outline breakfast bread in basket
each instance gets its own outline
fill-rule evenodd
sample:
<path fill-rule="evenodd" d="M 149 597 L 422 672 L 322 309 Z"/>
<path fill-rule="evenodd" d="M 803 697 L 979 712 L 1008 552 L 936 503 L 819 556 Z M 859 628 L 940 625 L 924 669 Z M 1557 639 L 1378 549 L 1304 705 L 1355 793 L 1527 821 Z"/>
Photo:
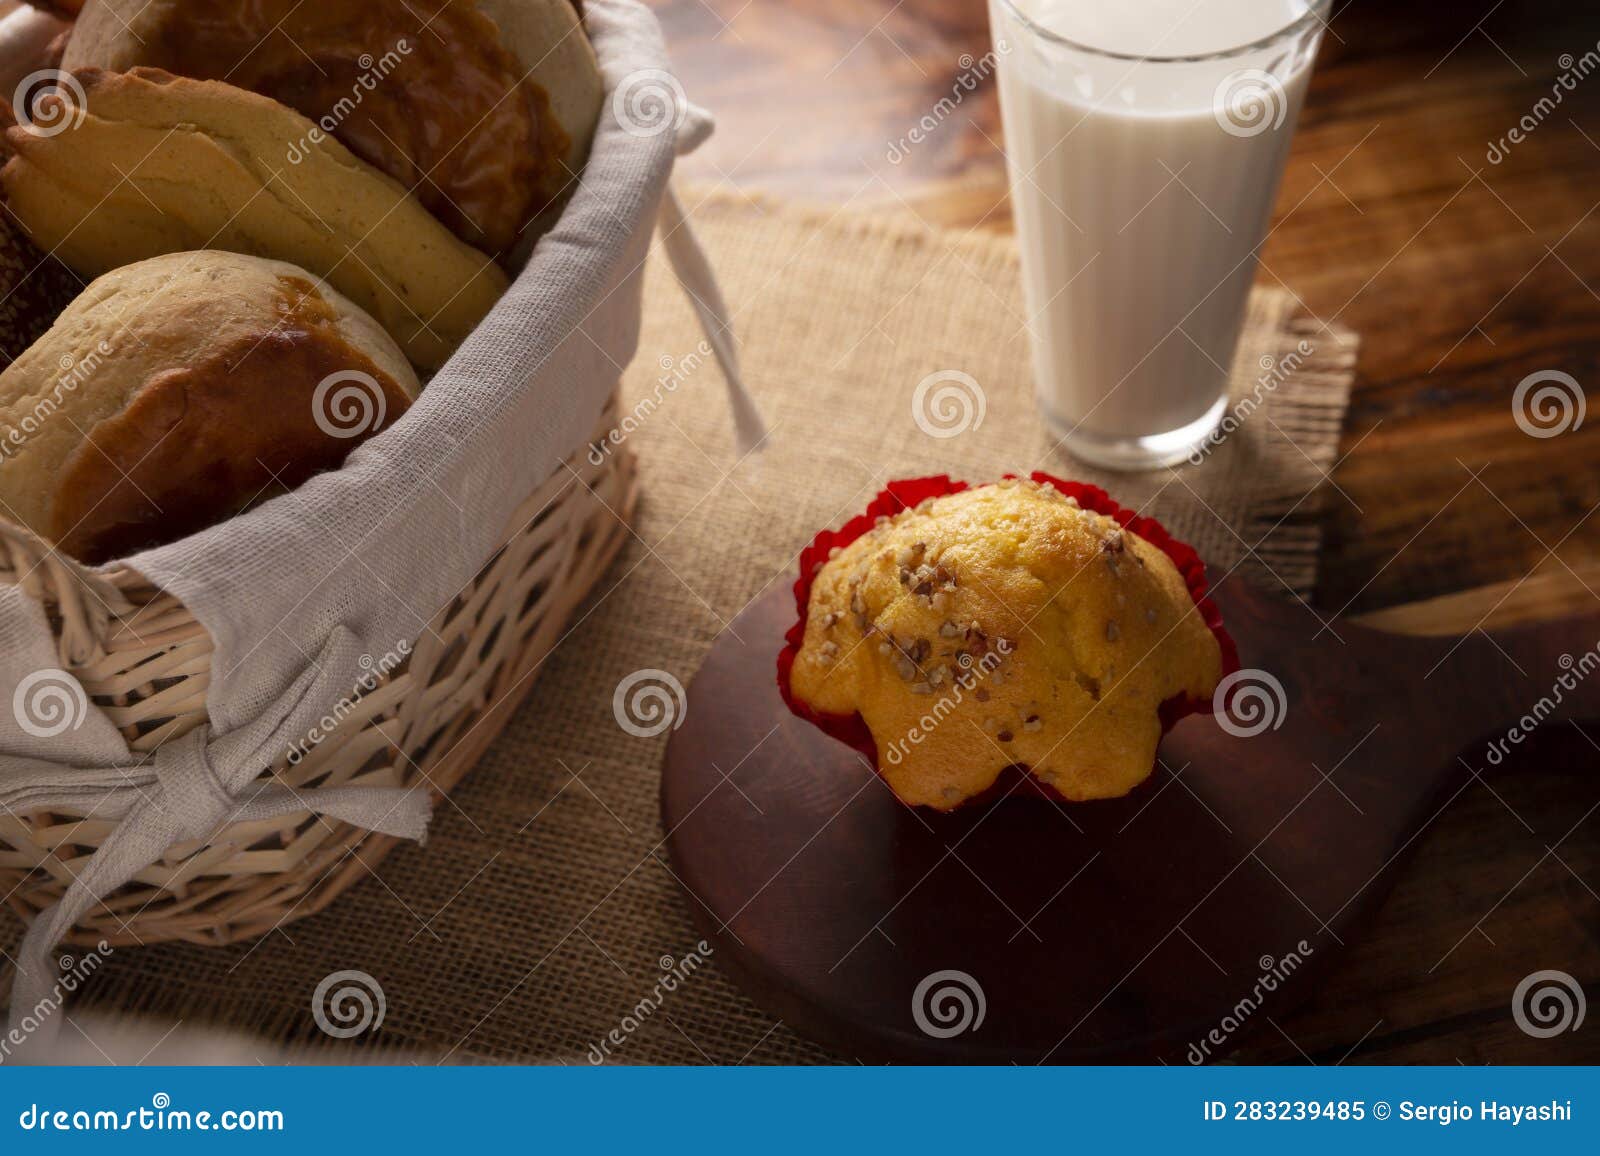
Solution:
<path fill-rule="evenodd" d="M 508 284 L 495 262 L 454 236 L 393 180 L 355 158 L 336 140 L 320 135 L 311 121 L 276 101 L 218 82 L 179 78 L 157 70 L 137 69 L 127 74 L 87 70 L 71 75 L 78 92 L 70 84 L 37 99 L 51 129 L 15 122 L 4 134 L 12 155 L 0 175 L 7 206 L 36 242 L 84 276 L 97 276 L 121 265 L 166 253 L 213 247 L 290 261 L 329 281 L 379 321 L 419 367 L 438 367 L 490 309 Z M 302 163 L 290 163 L 287 153 L 298 142 L 306 142 Z"/>
<path fill-rule="evenodd" d="M 511 253 L 531 222 L 559 203 L 583 167 L 603 98 L 603 85 L 594 53 L 568 0 L 225 0 L 88 0 L 68 43 L 62 67 L 128 71 L 143 65 L 190 77 L 226 81 L 293 107 L 365 161 L 398 181 L 463 241 L 496 257 Z"/>
<path fill-rule="evenodd" d="M 160 256 L 115 270 L 95 280 L 37 341 L 0 374 L 0 511 L 84 562 L 98 563 L 194 532 L 341 464 L 352 448 L 402 415 L 421 386 L 396 342 L 348 299 L 292 264 L 225 252 L 201 251 Z"/>
<path fill-rule="evenodd" d="M 436 371 L 497 303 L 517 265 L 559 214 L 585 165 L 603 100 L 604 82 L 577 8 L 567 0 L 338 0 L 88 0 L 66 40 L 62 72 L 38 71 L 4 121 L 4 257 L 25 316 L 5 330 L 14 340 L 0 384 L 0 512 L 81 561 L 100 562 L 188 535 L 339 464 L 357 441 L 344 419 L 378 414 L 354 433 L 368 437 L 399 417 L 420 388 L 415 370 Z"/>

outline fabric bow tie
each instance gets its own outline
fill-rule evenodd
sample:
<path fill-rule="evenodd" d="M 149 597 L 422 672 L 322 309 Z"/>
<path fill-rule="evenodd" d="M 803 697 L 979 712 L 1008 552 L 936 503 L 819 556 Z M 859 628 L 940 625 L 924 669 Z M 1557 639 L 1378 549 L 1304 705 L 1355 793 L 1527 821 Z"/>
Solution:
<path fill-rule="evenodd" d="M 118 823 L 57 903 L 39 914 L 22 941 L 10 1009 L 10 1028 L 19 1034 L 25 1019 L 37 1024 L 26 1040 L 29 1047 L 51 1040 L 62 1024 L 51 958 L 52 949 L 92 906 L 162 857 L 174 845 L 206 839 L 224 825 L 255 822 L 305 812 L 387 835 L 422 840 L 432 811 L 425 784 L 409 788 L 349 785 L 301 789 L 259 777 L 295 744 L 304 741 L 331 707 L 359 681 L 356 638 L 344 627 L 336 627 L 315 663 L 295 681 L 281 699 L 251 723 L 224 736 L 213 736 L 205 724 L 160 746 L 152 755 L 130 765 L 93 768 L 66 767 L 39 760 L 10 760 L 0 780 L 0 812 L 14 816 L 54 811 Z"/>

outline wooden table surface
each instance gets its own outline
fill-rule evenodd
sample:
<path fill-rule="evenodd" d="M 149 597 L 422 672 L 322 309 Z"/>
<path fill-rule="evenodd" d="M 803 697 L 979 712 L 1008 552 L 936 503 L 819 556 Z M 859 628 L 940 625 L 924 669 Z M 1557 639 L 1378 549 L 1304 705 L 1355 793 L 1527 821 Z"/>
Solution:
<path fill-rule="evenodd" d="M 1431 606 L 1422 617 L 1439 630 L 1470 630 L 1485 617 L 1593 609 L 1600 574 L 1600 418 L 1555 438 L 1526 437 L 1513 420 L 1512 391 L 1530 373 L 1561 370 L 1586 385 L 1600 378 L 1600 74 L 1600 10 L 1595 5 L 1554 0 L 1351 0 L 1337 4 L 1297 135 L 1259 276 L 1294 291 L 1311 315 L 1352 326 L 1364 339 L 1359 372 L 1324 525 L 1326 536 L 1317 604 L 1331 612 L 1366 613 L 1500 582 L 1497 588 Z M 1531 1063 L 1600 1061 L 1600 1020 L 1550 1039 L 1528 1036 L 1511 1017 L 1512 990 L 1530 972 L 1561 969 L 1600 994 L 1600 747 L 1573 729 L 1544 735 L 1528 757 L 1484 772 L 1422 834 L 1400 887 L 1308 1007 L 1260 1029 L 1234 1057 L 1242 1061 Z M 990 47 L 982 0 L 654 0 L 687 91 L 718 114 L 719 134 L 685 166 L 686 175 L 799 199 L 910 213 L 954 229 L 1010 230 L 998 110 L 992 79 L 970 94 L 929 139 L 892 164 L 887 153 Z M 1495 162 L 1489 148 L 1527 116 L 1537 126 Z M 1541 693 L 1555 676 L 1507 670 Z M 1418 614 L 1390 617 L 1414 627 Z"/>

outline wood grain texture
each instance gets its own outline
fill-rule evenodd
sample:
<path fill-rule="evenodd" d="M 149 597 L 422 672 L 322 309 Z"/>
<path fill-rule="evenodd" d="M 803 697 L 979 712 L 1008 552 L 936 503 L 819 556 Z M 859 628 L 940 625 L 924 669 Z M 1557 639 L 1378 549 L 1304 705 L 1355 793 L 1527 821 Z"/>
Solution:
<path fill-rule="evenodd" d="M 1464 636 L 1405 636 L 1338 621 L 1339 643 L 1305 645 L 1320 624 L 1306 608 L 1235 580 L 1213 592 L 1242 656 L 1273 674 L 1247 673 L 1246 684 L 1271 693 L 1230 710 L 1231 727 L 1205 717 L 1183 721 L 1164 740 L 1156 773 L 1125 797 L 1076 806 L 1051 805 L 1004 781 L 1007 798 L 944 815 L 899 804 L 857 751 L 789 713 L 772 678 L 773 656 L 796 613 L 790 592 L 775 589 L 753 603 L 719 639 L 691 685 L 683 725 L 672 733 L 662 772 L 662 817 L 674 870 L 719 961 L 767 1010 L 795 1029 L 857 1060 L 938 1063 L 1206 1062 L 1294 1012 L 1322 984 L 1406 867 L 1423 824 L 1475 780 L 1469 756 L 1509 729 L 1526 709 L 1520 689 L 1496 676 L 1504 663 L 1555 670 L 1571 636 L 1600 637 L 1600 606 L 1577 617 Z M 1575 683 L 1545 723 L 1600 718 L 1600 678 Z M 1584 1041 L 1576 1032 L 1546 1042 L 1560 1056 Z M 965 1010 L 928 994 L 942 986 Z M 1429 713 L 1413 710 L 1428 683 Z"/>
<path fill-rule="evenodd" d="M 1600 589 L 1591 567 L 1600 564 L 1600 421 L 1547 440 L 1522 435 L 1512 417 L 1511 392 L 1531 372 L 1560 369 L 1586 385 L 1600 380 L 1600 75 L 1579 82 L 1545 115 L 1534 112 L 1565 66 L 1600 43 L 1600 10 L 1552 0 L 1416 0 L 1403 6 L 1338 3 L 1294 146 L 1260 276 L 1294 291 L 1314 316 L 1351 325 L 1364 339 L 1358 379 L 1327 515 L 1319 609 L 1360 614 L 1498 583 L 1494 591 L 1424 608 L 1411 622 L 1430 634 L 1470 629 L 1495 604 L 1526 619 L 1576 611 Z M 1552 1041 L 1527 1037 L 1510 1018 L 1511 991 L 1527 973 L 1559 967 L 1587 982 L 1591 1003 L 1600 998 L 1600 755 L 1575 728 L 1550 726 L 1502 768 L 1487 767 L 1425 830 L 1393 895 L 1312 1000 L 1243 1048 L 1239 1060 L 1513 1063 L 1600 1060 L 1600 1033 L 1591 1029 Z M 891 149 L 989 47 L 985 6 L 975 0 L 655 0 L 688 92 L 719 114 L 719 134 L 684 166 L 687 175 L 802 199 L 918 214 L 932 225 L 1008 230 L 999 118 L 991 80 L 967 96 L 930 137 L 891 162 Z M 1557 672 L 1507 666 L 1499 675 L 1531 704 L 1548 690 Z M 1492 164 L 1489 147 L 1533 114 L 1539 126 Z M 1600 640 L 1572 640 L 1575 655 Z"/>

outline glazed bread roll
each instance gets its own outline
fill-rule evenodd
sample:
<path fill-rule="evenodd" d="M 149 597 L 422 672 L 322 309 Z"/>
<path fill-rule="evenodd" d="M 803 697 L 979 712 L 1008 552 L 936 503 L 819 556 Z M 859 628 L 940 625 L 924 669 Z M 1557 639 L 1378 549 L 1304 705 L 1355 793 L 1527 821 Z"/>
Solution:
<path fill-rule="evenodd" d="M 490 309 L 507 286 L 506 276 L 488 257 L 456 238 L 393 180 L 365 164 L 295 111 L 270 99 L 218 82 L 179 78 L 153 69 L 111 74 L 90 69 L 70 75 L 70 83 L 34 101 L 33 124 L 13 124 L 4 135 L 13 155 L 0 172 L 0 183 L 11 211 L 37 244 L 89 277 L 162 253 L 218 248 L 290 261 L 326 279 L 379 321 L 418 366 L 437 368 Z M 285 152 L 295 142 L 304 142 L 300 163 L 292 163 Z"/>
<path fill-rule="evenodd" d="M 61 315 L 52 328 L 0 375 L 0 514 L 31 529 L 80 561 L 96 564 L 193 533 L 342 463 L 349 450 L 402 415 L 421 386 L 393 339 L 353 303 L 292 264 L 223 252 L 170 253 L 119 269 L 94 281 Z"/>
<path fill-rule="evenodd" d="M 145 65 L 188 77 L 220 80 L 273 98 L 309 117 L 361 158 L 399 181 L 462 240 L 497 257 L 513 249 L 526 226 L 560 199 L 583 165 L 604 94 L 595 54 L 568 0 L 88 0 L 69 42 L 63 66 L 70 70 L 92 67 L 121 72 Z"/>

